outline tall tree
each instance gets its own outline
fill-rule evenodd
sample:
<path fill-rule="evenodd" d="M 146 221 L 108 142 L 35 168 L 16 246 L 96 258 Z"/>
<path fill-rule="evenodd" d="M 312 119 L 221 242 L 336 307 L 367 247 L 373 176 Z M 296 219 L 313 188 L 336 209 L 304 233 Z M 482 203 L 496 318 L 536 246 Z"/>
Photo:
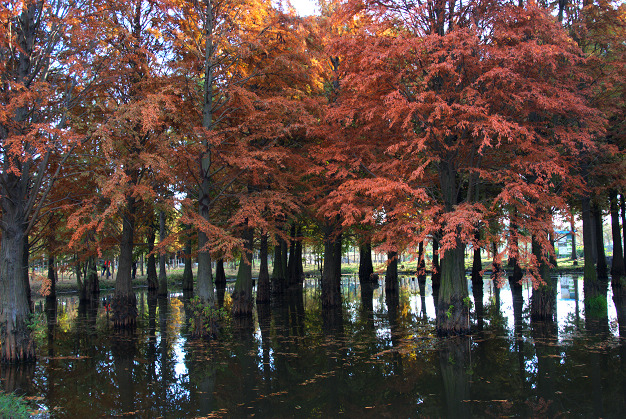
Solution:
<path fill-rule="evenodd" d="M 33 340 L 26 324 L 30 313 L 23 266 L 28 235 L 38 221 L 42 208 L 59 172 L 70 154 L 80 141 L 74 130 L 68 129 L 69 113 L 86 91 L 93 78 L 89 72 L 85 72 L 80 52 L 89 44 L 84 28 L 85 18 L 84 4 L 67 1 L 6 1 L 0 3 L 0 142 L 0 159 L 2 166 L 0 177 L 1 236 L 0 249 L 0 340 L 2 344 L 1 362 L 18 362 L 32 360 L 35 355 Z M 56 162 L 56 168 L 51 167 L 52 162 Z"/>

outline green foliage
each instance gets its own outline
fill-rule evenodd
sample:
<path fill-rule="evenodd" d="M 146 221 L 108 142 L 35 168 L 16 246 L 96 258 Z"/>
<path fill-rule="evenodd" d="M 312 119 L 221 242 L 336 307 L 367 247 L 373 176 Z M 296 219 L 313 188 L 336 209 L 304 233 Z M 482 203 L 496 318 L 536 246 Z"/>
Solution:
<path fill-rule="evenodd" d="M 226 321 L 228 317 L 228 311 L 224 308 L 218 308 L 203 304 L 200 298 L 197 296 L 190 300 L 190 306 L 193 314 L 191 321 L 192 329 L 197 336 L 207 336 L 216 337 L 219 331 Z"/>
<path fill-rule="evenodd" d="M 31 313 L 28 318 L 26 325 L 31 332 L 33 337 L 38 344 L 42 343 L 46 337 L 47 331 L 47 321 L 44 313 Z"/>
<path fill-rule="evenodd" d="M 19 397 L 13 394 L 9 393 L 0 392 L 0 418 L 30 418 L 30 413 L 28 407 L 25 401 Z"/>
<path fill-rule="evenodd" d="M 448 308 L 445 314 L 449 320 L 452 316 L 452 312 L 454 309 L 454 305 L 451 304 Z"/>
<path fill-rule="evenodd" d="M 472 302 L 470 297 L 468 296 L 466 296 L 463 300 L 464 305 L 470 310 L 473 308 L 473 302 Z"/>

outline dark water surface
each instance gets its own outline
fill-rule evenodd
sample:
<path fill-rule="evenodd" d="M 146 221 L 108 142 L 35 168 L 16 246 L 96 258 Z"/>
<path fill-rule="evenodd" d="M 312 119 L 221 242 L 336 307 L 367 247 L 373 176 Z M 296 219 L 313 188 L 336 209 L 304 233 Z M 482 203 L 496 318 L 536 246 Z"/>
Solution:
<path fill-rule="evenodd" d="M 623 417 L 626 412 L 626 350 L 610 288 L 606 316 L 594 321 L 585 318 L 582 299 L 582 279 L 570 276 L 559 277 L 558 324 L 530 324 L 527 310 L 530 291 L 524 288 L 524 311 L 515 315 L 509 288 L 502 288 L 500 311 L 491 304 L 491 282 L 485 281 L 485 317 L 478 331 L 478 319 L 471 319 L 477 330 L 469 337 L 440 339 L 434 334 L 434 307 L 430 289 L 422 299 L 416 282 L 404 278 L 399 300 L 386 302 L 383 286 L 362 294 L 356 278 L 343 280 L 344 308 L 337 312 L 320 311 L 318 282 L 307 279 L 304 292 L 268 307 L 259 307 L 252 320 L 234 320 L 216 341 L 191 339 L 187 318 L 188 302 L 182 295 L 174 294 L 167 299 L 151 298 L 146 292 L 138 293 L 139 325 L 134 334 L 113 333 L 111 317 L 102 304 L 92 308 L 80 307 L 77 296 L 59 297 L 55 310 L 46 310 L 45 302 L 36 303 L 44 324 L 39 332 L 39 360 L 35 366 L 14 368 L 2 367 L 2 389 L 25 394 L 40 411 L 40 417 L 69 417 L 80 418 L 122 416 L 133 417 L 392 417 Z"/>

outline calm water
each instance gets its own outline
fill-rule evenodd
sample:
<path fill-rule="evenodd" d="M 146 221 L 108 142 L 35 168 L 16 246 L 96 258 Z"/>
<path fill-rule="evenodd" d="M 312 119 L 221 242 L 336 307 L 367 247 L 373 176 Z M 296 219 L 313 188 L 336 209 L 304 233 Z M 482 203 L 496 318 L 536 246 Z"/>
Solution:
<path fill-rule="evenodd" d="M 48 310 L 49 323 L 38 330 L 40 358 L 36 366 L 2 369 L 2 389 L 25 393 L 44 417 L 257 417 L 544 417 L 622 417 L 626 409 L 626 347 L 620 335 L 615 306 L 609 293 L 608 319 L 600 321 L 585 321 L 582 299 L 582 279 L 564 276 L 560 277 L 557 326 L 531 325 L 527 318 L 528 290 L 524 290 L 525 305 L 522 318 L 514 316 L 510 290 L 502 288 L 500 311 L 488 304 L 491 296 L 490 281 L 485 281 L 486 313 L 482 329 L 465 338 L 438 339 L 433 331 L 434 307 L 430 289 L 422 299 L 415 281 L 404 279 L 399 302 L 389 310 L 382 287 L 373 290 L 372 304 L 362 302 L 357 279 L 343 280 L 344 309 L 337 313 L 320 312 L 318 282 L 307 279 L 304 294 L 258 311 L 252 321 L 239 321 L 226 327 L 220 340 L 207 341 L 190 338 L 186 317 L 186 302 L 182 295 L 172 294 L 169 299 L 150 298 L 145 292 L 137 294 L 140 311 L 139 327 L 133 335 L 112 333 L 112 320 L 102 304 L 94 309 L 79 308 L 78 297 L 59 297 L 56 312 Z M 36 304 L 44 319 L 45 303 Z"/>

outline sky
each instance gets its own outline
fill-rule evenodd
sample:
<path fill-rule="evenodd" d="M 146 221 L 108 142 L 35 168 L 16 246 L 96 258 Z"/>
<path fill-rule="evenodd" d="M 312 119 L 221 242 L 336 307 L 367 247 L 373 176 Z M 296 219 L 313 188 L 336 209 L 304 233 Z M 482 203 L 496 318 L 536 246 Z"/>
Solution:
<path fill-rule="evenodd" d="M 309 15 L 314 14 L 317 6 L 316 0 L 291 0 L 292 4 L 300 16 L 305 16 Z"/>

